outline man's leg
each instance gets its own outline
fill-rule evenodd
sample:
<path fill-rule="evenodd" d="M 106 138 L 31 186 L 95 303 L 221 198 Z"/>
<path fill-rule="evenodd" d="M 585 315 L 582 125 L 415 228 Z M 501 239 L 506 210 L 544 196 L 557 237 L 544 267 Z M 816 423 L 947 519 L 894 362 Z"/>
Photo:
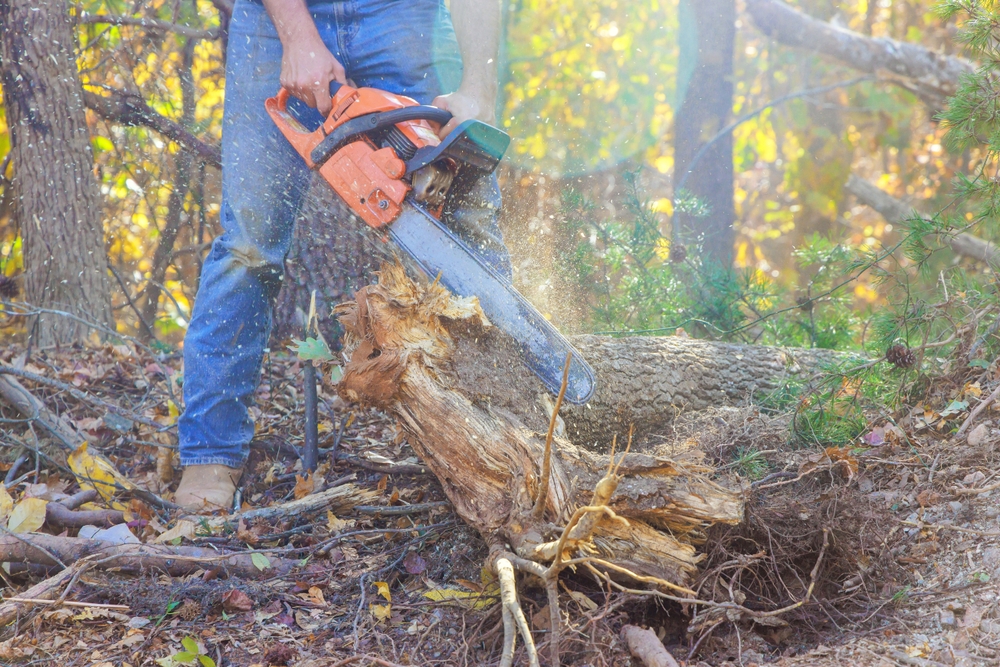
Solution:
<path fill-rule="evenodd" d="M 255 428 L 248 411 L 260 377 L 260 370 L 271 327 L 271 310 L 281 284 L 284 257 L 288 251 L 295 217 L 311 174 L 263 109 L 264 100 L 278 92 L 282 47 L 262 4 L 237 0 L 230 29 L 223 128 L 223 176 L 221 221 L 224 233 L 215 241 L 205 263 L 191 321 L 185 339 L 184 412 L 179 421 L 180 453 L 185 472 L 176 495 L 177 502 L 194 510 L 206 504 L 228 508 Z M 298 102 L 293 108 L 303 120 L 319 122 L 319 115 Z"/>

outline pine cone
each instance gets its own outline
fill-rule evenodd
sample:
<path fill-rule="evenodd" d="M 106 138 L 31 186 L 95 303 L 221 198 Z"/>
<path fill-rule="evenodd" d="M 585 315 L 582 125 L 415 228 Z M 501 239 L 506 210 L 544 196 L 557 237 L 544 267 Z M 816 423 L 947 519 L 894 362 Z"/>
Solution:
<path fill-rule="evenodd" d="M 886 353 L 886 360 L 900 368 L 909 368 L 915 363 L 916 357 L 913 351 L 908 348 L 905 344 L 897 344 L 890 347 Z"/>
<path fill-rule="evenodd" d="M 19 290 L 17 282 L 15 277 L 8 276 L 0 274 L 0 299 L 14 299 L 18 294 Z"/>
<path fill-rule="evenodd" d="M 684 261 L 687 257 L 687 249 L 682 243 L 674 242 L 670 244 L 669 255 L 669 260 L 674 263 L 679 263 Z"/>

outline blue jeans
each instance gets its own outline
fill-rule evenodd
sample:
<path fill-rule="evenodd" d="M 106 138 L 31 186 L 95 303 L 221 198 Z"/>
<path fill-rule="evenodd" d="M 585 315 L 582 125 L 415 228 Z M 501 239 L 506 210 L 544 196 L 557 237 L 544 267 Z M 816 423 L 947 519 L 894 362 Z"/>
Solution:
<path fill-rule="evenodd" d="M 221 224 L 225 232 L 215 240 L 203 268 L 200 285 L 184 346 L 184 412 L 179 421 L 181 465 L 220 464 L 236 468 L 244 463 L 255 427 L 248 411 L 257 385 L 271 326 L 273 304 L 282 283 L 284 259 L 289 250 L 294 221 L 311 176 L 301 157 L 291 147 L 264 111 L 264 100 L 278 92 L 282 47 L 274 27 L 262 4 L 248 0 L 236 0 L 229 34 L 223 127 Z M 426 104 L 440 93 L 456 89 L 461 80 L 461 62 L 451 21 L 441 0 L 339 0 L 309 7 L 322 39 L 355 83 L 406 95 Z M 499 191 L 494 180 L 483 187 L 481 215 L 492 215 L 492 229 L 503 246 L 493 213 L 499 209 Z M 319 126 L 320 114 L 295 99 L 289 106 L 305 125 Z M 509 274 L 509 258 L 504 251 L 489 259 Z"/>

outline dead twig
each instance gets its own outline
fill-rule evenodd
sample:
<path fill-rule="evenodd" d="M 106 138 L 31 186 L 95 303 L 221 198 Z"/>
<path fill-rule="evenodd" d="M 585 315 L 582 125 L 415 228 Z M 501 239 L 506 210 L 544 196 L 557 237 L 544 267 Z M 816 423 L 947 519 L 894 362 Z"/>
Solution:
<path fill-rule="evenodd" d="M 956 437 L 961 437 L 982 411 L 988 407 L 1000 397 L 1000 384 L 999 384 L 988 397 L 980 402 L 970 413 L 959 429 L 956 433 Z"/>

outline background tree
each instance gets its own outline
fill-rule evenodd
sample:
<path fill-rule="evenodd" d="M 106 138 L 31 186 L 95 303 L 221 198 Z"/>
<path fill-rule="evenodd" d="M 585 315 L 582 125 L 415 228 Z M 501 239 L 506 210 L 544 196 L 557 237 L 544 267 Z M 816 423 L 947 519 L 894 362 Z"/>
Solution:
<path fill-rule="evenodd" d="M 82 90 L 75 59 L 75 39 L 65 3 L 60 0 L 3 0 L 0 4 L 0 45 L 2 49 L 2 79 L 11 138 L 12 178 L 10 182 L 15 224 L 21 235 L 24 260 L 24 291 L 26 300 L 38 306 L 65 310 L 106 326 L 114 327 L 99 191 L 93 175 L 93 160 L 85 117 Z M 40 346 L 84 342 L 91 330 L 70 318 L 42 314 L 31 323 L 31 340 Z"/>
<path fill-rule="evenodd" d="M 687 190 L 706 207 L 701 215 L 680 211 L 675 213 L 673 235 L 675 242 L 699 247 L 706 257 L 723 269 L 728 269 L 732 263 L 734 239 L 733 224 L 735 217 L 734 201 L 733 146 L 731 135 L 716 137 L 730 122 L 733 103 L 733 53 L 735 36 L 736 10 L 734 0 L 681 0 L 678 7 L 680 54 L 678 63 L 677 108 L 674 130 L 674 161 L 675 199 Z"/>

